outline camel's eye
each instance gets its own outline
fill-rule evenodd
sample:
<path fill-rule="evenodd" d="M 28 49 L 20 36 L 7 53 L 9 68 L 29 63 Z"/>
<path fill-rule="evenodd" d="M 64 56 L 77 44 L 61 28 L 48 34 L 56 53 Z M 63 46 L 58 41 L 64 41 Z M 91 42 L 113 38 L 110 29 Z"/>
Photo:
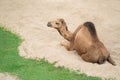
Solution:
<path fill-rule="evenodd" d="M 60 24 L 56 22 L 57 26 L 58 25 Z"/>

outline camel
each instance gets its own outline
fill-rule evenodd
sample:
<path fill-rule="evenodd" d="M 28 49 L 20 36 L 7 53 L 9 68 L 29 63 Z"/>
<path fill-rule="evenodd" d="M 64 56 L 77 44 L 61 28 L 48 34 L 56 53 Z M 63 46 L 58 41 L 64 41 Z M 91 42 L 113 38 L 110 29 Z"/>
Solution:
<path fill-rule="evenodd" d="M 62 41 L 61 44 L 63 46 L 69 51 L 76 50 L 77 52 L 81 57 L 84 61 L 94 63 L 102 64 L 106 61 L 107 61 L 113 65 L 115 66 L 116 65 L 114 61 L 112 59 L 109 52 L 108 51 L 104 45 L 99 39 L 97 35 L 97 34 L 94 24 L 91 22 L 86 22 L 83 24 L 79 26 L 78 27 L 73 33 L 68 30 L 66 23 L 64 20 L 65 19 L 60 18 L 58 19 L 57 19 L 53 21 L 48 22 L 47 26 L 55 29 L 60 33 L 60 35 L 64 37 L 67 41 L 66 43 L 66 41 Z"/>

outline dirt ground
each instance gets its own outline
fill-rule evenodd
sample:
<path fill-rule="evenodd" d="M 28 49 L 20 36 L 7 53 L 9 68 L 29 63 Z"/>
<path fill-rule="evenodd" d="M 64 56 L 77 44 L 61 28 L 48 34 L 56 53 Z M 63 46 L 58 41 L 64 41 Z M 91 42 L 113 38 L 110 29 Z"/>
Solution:
<path fill-rule="evenodd" d="M 0 0 L 0 24 L 1 24 L 15 32 L 19 34 L 24 40 L 24 41 L 19 48 L 19 54 L 27 58 L 44 58 L 51 62 L 57 61 L 56 67 L 57 66 L 64 66 L 71 69 L 79 70 L 84 73 L 91 76 L 110 77 L 115 78 L 119 80 L 120 78 L 120 4 L 119 6 L 120 2 L 119 0 Z M 96 64 L 88 63 L 84 61 L 79 57 L 75 51 L 68 51 L 63 47 L 60 44 L 61 41 L 64 40 L 59 34 L 56 30 L 47 27 L 47 22 L 57 18 L 64 18 L 67 23 L 69 30 L 73 32 L 78 26 L 84 22 L 88 21 L 92 21 L 95 24 L 99 38 L 103 42 L 110 52 L 112 57 L 115 61 L 117 65 L 118 66 L 113 66 L 107 62 L 104 64 L 100 65 Z M 0 79 L 1 80 L 1 76 Z"/>
<path fill-rule="evenodd" d="M 2 74 L 4 73 L 0 73 L 0 80 L 19 80 L 17 77 L 6 73 Z"/>

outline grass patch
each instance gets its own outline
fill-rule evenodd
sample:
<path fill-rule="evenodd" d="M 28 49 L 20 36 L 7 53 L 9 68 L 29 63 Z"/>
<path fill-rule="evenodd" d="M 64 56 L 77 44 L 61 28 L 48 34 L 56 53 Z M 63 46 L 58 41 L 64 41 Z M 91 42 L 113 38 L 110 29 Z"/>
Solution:
<path fill-rule="evenodd" d="M 68 69 L 61 67 L 54 67 L 54 64 L 51 64 L 46 61 L 43 59 L 39 60 L 27 59 L 24 58 L 19 56 L 18 51 L 18 47 L 22 41 L 17 35 L 10 32 L 11 31 L 5 30 L 6 29 L 0 27 L 0 72 L 7 72 L 11 74 L 17 75 L 20 79 L 21 80 L 101 80 L 101 78 L 88 76 L 84 74 L 77 74 L 76 72 L 72 71 L 71 71 Z"/>

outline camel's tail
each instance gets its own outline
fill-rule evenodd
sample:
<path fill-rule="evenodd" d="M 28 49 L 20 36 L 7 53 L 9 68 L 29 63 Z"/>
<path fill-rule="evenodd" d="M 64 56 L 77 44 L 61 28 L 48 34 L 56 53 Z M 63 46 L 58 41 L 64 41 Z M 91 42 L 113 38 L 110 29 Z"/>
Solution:
<path fill-rule="evenodd" d="M 116 66 L 116 64 L 112 59 L 110 55 L 107 60 L 108 62 L 115 66 Z"/>

